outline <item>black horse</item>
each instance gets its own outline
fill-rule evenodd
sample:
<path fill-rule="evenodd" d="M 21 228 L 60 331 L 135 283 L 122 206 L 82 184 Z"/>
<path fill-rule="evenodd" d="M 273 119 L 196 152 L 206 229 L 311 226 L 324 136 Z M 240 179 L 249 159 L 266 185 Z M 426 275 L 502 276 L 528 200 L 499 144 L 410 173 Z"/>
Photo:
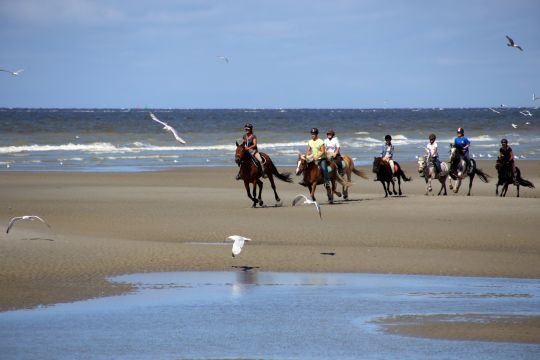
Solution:
<path fill-rule="evenodd" d="M 496 163 L 495 169 L 496 167 L 498 174 L 498 181 L 496 185 L 496 195 L 499 195 L 499 186 L 503 185 L 500 195 L 502 197 L 506 196 L 509 185 L 516 185 L 517 189 L 517 197 L 519 197 L 519 189 L 520 185 L 525 186 L 531 188 L 535 187 L 533 183 L 529 181 L 522 178 L 521 177 L 520 169 L 515 165 L 516 173 L 516 180 L 517 184 L 514 182 L 512 170 L 510 163 L 504 163 L 500 157 Z"/>
<path fill-rule="evenodd" d="M 461 181 L 467 177 L 469 177 L 469 186 L 467 196 L 470 196 L 473 180 L 476 174 L 482 182 L 488 183 L 490 176 L 477 167 L 475 159 L 469 159 L 469 164 L 467 165 L 464 155 L 462 150 L 451 143 L 450 158 L 450 172 L 449 174 L 451 178 L 449 188 L 456 193 L 458 192 L 461 185 Z M 451 183 L 453 179 L 454 184 Z"/>
<path fill-rule="evenodd" d="M 385 197 L 388 197 L 389 194 L 398 195 L 395 189 L 395 182 L 394 182 L 390 164 L 382 159 L 382 157 L 375 157 L 374 159 L 372 172 L 376 174 L 378 182 L 380 181 L 385 191 Z M 397 178 L 399 195 L 402 196 L 401 185 L 401 178 L 405 181 L 411 181 L 411 178 L 406 177 L 406 176 L 399 164 L 394 160 L 394 168 L 395 166 L 394 176 Z M 390 182 L 392 185 L 392 193 L 390 190 Z"/>

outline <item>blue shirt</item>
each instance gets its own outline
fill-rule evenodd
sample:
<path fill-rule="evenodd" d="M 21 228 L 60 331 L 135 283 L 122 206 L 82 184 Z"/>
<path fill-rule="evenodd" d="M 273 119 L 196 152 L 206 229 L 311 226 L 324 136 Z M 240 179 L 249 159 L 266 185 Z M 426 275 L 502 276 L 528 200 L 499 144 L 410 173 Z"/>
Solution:
<path fill-rule="evenodd" d="M 390 160 L 391 158 L 392 160 L 394 151 L 394 146 L 392 145 L 390 145 L 390 149 L 391 150 L 387 151 L 387 146 L 386 144 L 387 143 L 383 144 L 381 151 L 381 157 L 386 157 L 384 156 L 388 155 Z"/>
<path fill-rule="evenodd" d="M 468 138 L 464 136 L 462 137 L 457 137 L 454 139 L 454 143 L 456 147 L 460 148 L 464 153 L 467 153 L 469 149 L 468 148 L 464 148 L 464 146 L 469 145 L 470 145 L 470 142 Z"/>

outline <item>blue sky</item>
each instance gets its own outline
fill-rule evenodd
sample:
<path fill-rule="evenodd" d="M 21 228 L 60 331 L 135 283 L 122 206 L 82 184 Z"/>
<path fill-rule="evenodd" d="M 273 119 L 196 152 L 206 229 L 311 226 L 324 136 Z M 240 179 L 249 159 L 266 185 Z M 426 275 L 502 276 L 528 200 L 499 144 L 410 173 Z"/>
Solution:
<path fill-rule="evenodd" d="M 0 0 L 0 68 L 26 70 L 18 77 L 0 72 L 0 107 L 271 108 L 469 107 L 496 106 L 503 104 L 514 106 L 532 106 L 532 92 L 540 93 L 540 0 L 377 1 L 257 1 L 188 1 L 156 0 L 152 1 L 26 0 Z M 505 46 L 507 33 L 524 48 L 523 52 Z M 230 63 L 222 61 L 217 56 L 228 56 Z"/>

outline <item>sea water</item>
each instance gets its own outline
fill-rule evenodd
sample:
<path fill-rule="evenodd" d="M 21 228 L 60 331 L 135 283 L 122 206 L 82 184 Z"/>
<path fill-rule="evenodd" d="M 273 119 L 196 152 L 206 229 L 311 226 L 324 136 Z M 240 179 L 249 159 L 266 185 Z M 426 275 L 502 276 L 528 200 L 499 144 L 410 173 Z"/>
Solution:
<path fill-rule="evenodd" d="M 518 160 L 540 159 L 540 122 L 536 121 L 540 114 L 538 109 L 530 107 L 531 117 L 520 114 L 521 108 L 497 108 L 498 114 L 486 108 L 470 109 L 231 109 L 226 110 L 182 109 L 0 109 L 0 171 L 136 171 L 168 169 L 189 166 L 236 166 L 234 162 L 235 141 L 240 141 L 245 123 L 252 123 L 259 142 L 259 150 L 268 153 L 278 166 L 294 166 L 299 152 L 304 154 L 312 127 L 320 128 L 320 136 L 324 138 L 327 129 L 333 128 L 341 143 L 342 152 L 352 157 L 357 165 L 370 165 L 374 156 L 378 156 L 386 134 L 392 134 L 396 160 L 404 162 L 416 161 L 416 157 L 422 155 L 430 133 L 437 133 L 441 158 L 446 159 L 450 143 L 455 136 L 457 127 L 463 127 L 472 143 L 471 153 L 478 160 L 496 159 L 502 137 L 507 138 Z M 176 129 L 187 144 L 183 145 L 175 140 L 173 135 L 148 117 L 150 111 Z"/>
<path fill-rule="evenodd" d="M 135 284 L 138 290 L 128 295 L 96 299 L 41 308 L 0 313 L 0 358 L 5 359 L 147 359 L 221 358 L 311 359 L 540 359 L 540 345 L 498 342 L 438 340 L 387 334 L 373 321 L 390 316 L 403 315 L 457 314 L 510 315 L 540 315 L 540 281 L 528 279 L 326 273 L 276 273 L 258 272 L 245 266 L 246 271 L 228 272 L 195 272 L 135 274 L 116 277 L 110 280 Z"/>

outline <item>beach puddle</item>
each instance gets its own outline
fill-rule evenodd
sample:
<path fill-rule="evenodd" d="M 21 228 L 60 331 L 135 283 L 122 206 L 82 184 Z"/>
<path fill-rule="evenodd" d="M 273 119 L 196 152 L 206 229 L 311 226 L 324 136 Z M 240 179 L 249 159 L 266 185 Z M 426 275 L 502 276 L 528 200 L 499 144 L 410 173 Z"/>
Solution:
<path fill-rule="evenodd" d="M 161 358 L 328 358 L 352 359 L 387 358 L 411 359 L 441 357 L 448 359 L 478 358 L 493 359 L 523 358 L 537 359 L 540 355 L 540 347 L 532 337 L 517 339 L 500 330 L 510 326 L 512 334 L 523 332 L 534 333 L 540 317 L 540 280 L 492 278 L 327 273 L 279 273 L 261 272 L 254 266 L 245 265 L 232 272 L 193 272 L 136 274 L 114 277 L 110 281 L 134 284 L 137 290 L 127 295 L 96 299 L 41 308 L 0 313 L 0 352 L 3 358 L 34 359 L 110 358 L 150 359 Z M 480 331 L 486 336 L 476 337 L 471 335 Z M 466 328 L 472 329 L 467 336 Z"/>

